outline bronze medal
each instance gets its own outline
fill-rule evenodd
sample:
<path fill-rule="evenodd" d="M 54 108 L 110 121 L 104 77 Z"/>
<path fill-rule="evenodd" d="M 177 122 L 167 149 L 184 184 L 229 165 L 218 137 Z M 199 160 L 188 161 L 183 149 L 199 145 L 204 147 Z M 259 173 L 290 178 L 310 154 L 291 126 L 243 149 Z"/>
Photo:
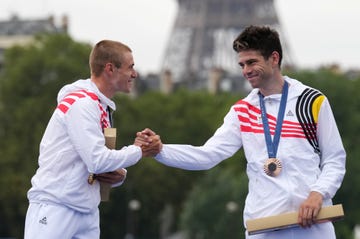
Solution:
<path fill-rule="evenodd" d="M 278 148 L 280 141 L 282 130 L 282 126 L 284 118 L 285 110 L 287 101 L 289 84 L 285 81 L 284 81 L 278 114 L 276 120 L 276 124 L 275 131 L 271 131 L 269 123 L 267 116 L 265 104 L 264 95 L 262 95 L 260 91 L 258 92 L 259 98 L 260 110 L 264 133 L 266 146 L 269 159 L 268 157 L 263 167 L 264 172 L 269 176 L 274 177 L 278 176 L 280 174 L 282 167 L 280 160 L 276 158 Z M 272 138 L 272 134 L 275 136 Z"/>
<path fill-rule="evenodd" d="M 282 167 L 281 162 L 279 159 L 274 158 L 271 158 L 267 159 L 264 165 L 264 172 L 269 176 L 275 177 L 279 175 L 281 171 Z"/>
<path fill-rule="evenodd" d="M 91 186 L 94 182 L 95 180 L 95 174 L 91 174 L 93 173 L 89 174 L 88 181 L 88 182 Z"/>

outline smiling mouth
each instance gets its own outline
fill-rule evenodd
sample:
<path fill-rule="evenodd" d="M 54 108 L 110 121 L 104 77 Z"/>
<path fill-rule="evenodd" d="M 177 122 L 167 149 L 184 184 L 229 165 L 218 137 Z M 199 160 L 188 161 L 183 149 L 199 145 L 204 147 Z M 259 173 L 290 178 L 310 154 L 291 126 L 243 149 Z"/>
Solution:
<path fill-rule="evenodd" d="M 247 79 L 250 80 L 254 79 L 258 76 L 254 75 L 250 75 L 252 76 L 246 76 Z"/>

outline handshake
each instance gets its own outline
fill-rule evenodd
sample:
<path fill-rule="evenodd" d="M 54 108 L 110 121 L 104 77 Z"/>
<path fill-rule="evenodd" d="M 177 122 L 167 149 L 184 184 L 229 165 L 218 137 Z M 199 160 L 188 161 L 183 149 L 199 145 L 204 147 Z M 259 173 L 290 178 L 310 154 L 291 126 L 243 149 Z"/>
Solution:
<path fill-rule="evenodd" d="M 161 150 L 163 145 L 161 141 L 160 136 L 158 135 L 150 129 L 146 128 L 140 132 L 137 132 L 136 137 L 134 143 L 134 145 L 141 147 L 142 151 L 142 156 L 145 157 L 153 157 L 157 155 Z"/>

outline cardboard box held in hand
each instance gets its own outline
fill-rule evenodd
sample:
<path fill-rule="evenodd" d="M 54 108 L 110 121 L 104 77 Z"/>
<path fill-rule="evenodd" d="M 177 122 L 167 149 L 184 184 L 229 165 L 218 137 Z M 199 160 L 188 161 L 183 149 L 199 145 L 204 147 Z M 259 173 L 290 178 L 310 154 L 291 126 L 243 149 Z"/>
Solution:
<path fill-rule="evenodd" d="M 246 225 L 249 235 L 252 235 L 266 232 L 279 230 L 291 227 L 299 226 L 298 223 L 298 212 L 290 212 L 292 213 L 287 213 L 274 216 L 265 217 L 246 221 Z M 316 223 L 320 223 L 330 221 L 334 221 L 342 219 L 344 217 L 344 213 L 343 208 L 341 204 L 331 206 L 323 207 L 320 211 L 316 219 Z"/>

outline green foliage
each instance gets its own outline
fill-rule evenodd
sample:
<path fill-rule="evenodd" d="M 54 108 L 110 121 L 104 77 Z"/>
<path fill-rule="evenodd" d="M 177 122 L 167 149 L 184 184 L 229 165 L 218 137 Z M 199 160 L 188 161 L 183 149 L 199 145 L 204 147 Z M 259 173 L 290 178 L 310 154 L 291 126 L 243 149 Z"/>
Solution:
<path fill-rule="evenodd" d="M 117 103 L 118 110 L 114 113 L 115 125 L 119 130 L 121 139 L 126 144 L 132 143 L 136 132 L 146 127 L 150 128 L 159 134 L 166 143 L 185 143 L 197 145 L 203 144 L 206 139 L 211 136 L 220 125 L 225 114 L 229 109 L 232 104 L 236 101 L 237 97 L 226 95 L 220 95 L 216 97 L 204 92 L 190 92 L 183 90 L 169 96 L 158 92 L 148 92 L 136 99 L 132 99 L 126 96 L 122 95 L 117 96 L 115 100 Z M 125 141 L 129 139 L 132 141 Z"/>
<path fill-rule="evenodd" d="M 90 46 L 73 42 L 67 35 L 44 35 L 38 36 L 34 44 L 22 47 L 18 46 L 8 49 L 5 54 L 4 67 L 0 77 L 0 135 L 1 139 L 0 144 L 1 157 L 0 162 L 0 221 L 0 235 L 11 235 L 22 238 L 24 216 L 27 206 L 26 192 L 30 187 L 30 179 L 37 167 L 37 158 L 40 139 L 52 112 L 56 106 L 56 96 L 59 89 L 66 83 L 71 82 L 77 78 L 88 74 L 88 64 L 86 60 L 90 52 Z"/>
<path fill-rule="evenodd" d="M 244 238 L 244 231 L 242 216 L 242 210 L 244 206 L 244 202 L 247 192 L 247 186 L 248 180 L 241 162 L 245 162 L 245 157 L 243 155 L 234 157 L 234 159 L 229 159 L 220 166 L 214 168 L 207 172 L 205 176 L 197 183 L 185 203 L 184 209 L 181 218 L 182 229 L 188 233 L 189 239 L 196 238 L 216 239 L 221 238 L 235 239 Z"/>
<path fill-rule="evenodd" d="M 115 126 L 118 130 L 118 148 L 133 143 L 136 132 L 148 127 L 161 135 L 163 141 L 167 143 L 183 143 L 201 145 L 211 136 L 220 125 L 225 114 L 237 99 L 230 95 L 220 95 L 216 97 L 204 92 L 179 91 L 171 95 L 165 95 L 158 92 L 148 92 L 140 97 L 134 99 L 124 95 L 118 95 L 115 100 L 118 108 L 114 115 Z M 128 177 L 121 190 L 113 190 L 112 194 L 116 198 L 125 197 L 128 203 L 132 198 L 141 201 L 141 215 L 138 221 L 138 233 L 145 238 L 159 238 L 159 228 L 162 222 L 160 215 L 165 209 L 166 205 L 172 205 L 175 212 L 175 222 L 182 209 L 182 205 L 197 179 L 202 176 L 204 172 L 192 172 L 166 167 L 151 159 L 145 158 L 135 166 L 128 168 Z M 112 217 L 114 211 L 117 211 L 120 206 L 116 199 L 101 205 L 102 225 L 111 228 L 114 223 L 118 225 L 118 234 L 123 234 L 132 229 L 119 226 L 121 220 L 117 220 Z M 103 230 L 102 238 L 111 238 L 110 232 Z M 126 215 L 130 221 L 129 210 Z M 126 212 L 126 208 L 120 210 Z M 177 224 L 172 226 L 176 228 Z"/>

